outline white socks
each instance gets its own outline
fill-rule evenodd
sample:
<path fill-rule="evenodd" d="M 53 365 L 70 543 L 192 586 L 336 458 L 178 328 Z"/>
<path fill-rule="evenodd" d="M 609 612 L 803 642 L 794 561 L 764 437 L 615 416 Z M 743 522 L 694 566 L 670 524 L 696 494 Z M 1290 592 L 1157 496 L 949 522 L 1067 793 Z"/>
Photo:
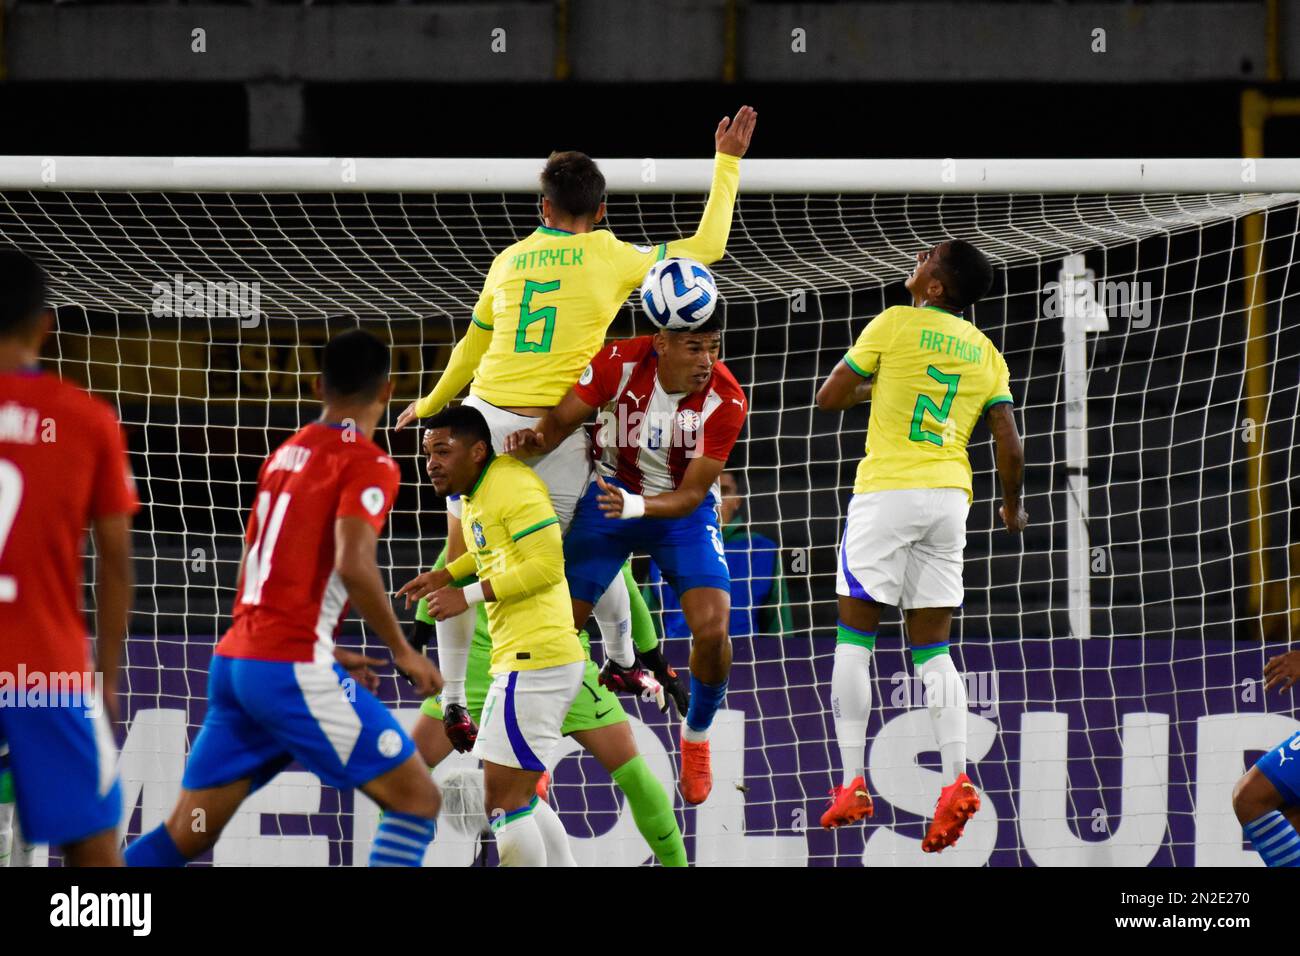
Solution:
<path fill-rule="evenodd" d="M 471 607 L 457 616 L 441 621 L 437 621 L 435 626 L 439 668 L 444 679 L 443 698 L 444 709 L 452 704 L 466 705 L 465 678 L 469 653 L 477 619 L 477 608 Z"/>
<path fill-rule="evenodd" d="M 966 771 L 967 753 L 967 695 L 964 682 L 948 653 L 939 653 L 922 664 L 915 666 L 915 674 L 920 681 L 935 737 L 939 747 L 945 780 L 951 782 Z"/>
<path fill-rule="evenodd" d="M 864 775 L 865 759 L 865 737 L 872 704 L 872 688 L 870 666 L 872 651 L 864 646 L 841 642 L 836 644 L 831 684 L 831 703 L 836 735 L 840 751 L 843 774 L 842 786 L 848 786 L 856 777 Z"/>
<path fill-rule="evenodd" d="M 497 843 L 500 865 L 504 867 L 543 867 L 547 865 L 547 855 L 545 842 L 532 810 L 528 810 L 494 828 L 493 832 Z"/>
<path fill-rule="evenodd" d="M 627 668 L 635 663 L 634 648 L 631 631 L 631 616 L 630 597 L 624 576 L 621 569 L 596 604 L 593 613 L 601 632 L 606 656 L 620 666 Z"/>
<path fill-rule="evenodd" d="M 546 862 L 547 867 L 576 867 L 577 863 L 572 854 L 567 834 L 555 810 L 545 801 L 539 798 L 533 809 L 533 816 L 545 846 Z"/>

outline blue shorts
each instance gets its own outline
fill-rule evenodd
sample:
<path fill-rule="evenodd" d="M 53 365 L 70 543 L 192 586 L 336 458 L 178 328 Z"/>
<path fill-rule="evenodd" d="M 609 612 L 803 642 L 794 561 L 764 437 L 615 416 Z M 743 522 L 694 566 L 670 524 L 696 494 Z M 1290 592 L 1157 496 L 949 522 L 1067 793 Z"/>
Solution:
<path fill-rule="evenodd" d="M 30 842 L 64 846 L 116 827 L 122 815 L 122 795 L 116 772 L 116 747 L 107 719 L 101 712 L 88 711 L 77 694 L 52 706 L 0 706 L 0 740 L 7 741 L 18 817 L 24 837 Z"/>
<path fill-rule="evenodd" d="M 1256 762 L 1255 767 L 1268 778 L 1281 795 L 1286 806 L 1300 804 L 1300 730 L 1285 741 L 1266 753 Z"/>
<path fill-rule="evenodd" d="M 213 656 L 209 675 L 208 710 L 185 767 L 183 787 L 188 790 L 208 789 L 250 777 L 255 791 L 295 760 L 327 784 L 343 790 L 358 787 L 399 766 L 415 751 L 414 744 L 387 708 L 336 664 L 304 662 L 271 662 Z"/>
<path fill-rule="evenodd" d="M 678 596 L 693 588 L 708 587 L 730 592 L 730 577 L 719 525 L 716 502 L 711 492 L 694 512 L 678 519 L 650 518 L 621 519 L 607 518 L 597 505 L 599 486 L 593 481 L 578 504 L 574 518 L 564 542 L 566 577 L 573 598 L 595 604 L 632 553 L 649 554 Z"/>

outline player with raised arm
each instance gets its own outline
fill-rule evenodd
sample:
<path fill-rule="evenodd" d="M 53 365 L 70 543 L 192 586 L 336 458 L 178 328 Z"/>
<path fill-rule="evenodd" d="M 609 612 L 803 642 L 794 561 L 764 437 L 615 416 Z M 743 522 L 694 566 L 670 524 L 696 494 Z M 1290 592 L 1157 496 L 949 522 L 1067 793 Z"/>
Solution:
<path fill-rule="evenodd" d="M 1233 809 L 1249 840 L 1268 867 L 1300 868 L 1300 775 L 1300 730 L 1263 755 L 1236 783 L 1232 797 Z M 1300 678 L 1300 650 L 1293 650 L 1269 659 L 1264 668 L 1265 693 L 1275 687 L 1281 692 L 1292 688 Z"/>
<path fill-rule="evenodd" d="M 620 241 L 608 230 L 595 228 L 605 216 L 605 179 L 595 163 L 581 152 L 553 152 L 542 173 L 541 227 L 495 256 L 465 336 L 459 341 L 433 390 L 401 412 L 396 428 L 436 413 L 469 385 L 467 401 L 487 418 L 497 452 L 505 435 L 536 424 L 537 419 L 557 404 L 604 342 L 609 326 L 628 296 L 655 263 L 667 257 L 686 257 L 710 264 L 724 256 L 738 186 L 740 160 L 749 148 L 757 112 L 743 105 L 733 120 L 725 116 L 715 131 L 714 173 L 708 200 L 695 235 L 655 245 L 635 245 Z M 638 664 L 632 634 L 633 622 L 649 618 L 638 590 L 627 586 L 628 575 L 617 578 L 594 610 L 607 654 L 601 682 L 623 690 L 653 689 L 655 681 L 674 693 L 675 678 L 649 632 L 635 642 L 655 677 L 653 682 Z M 546 455 L 527 460 L 546 484 L 565 533 L 591 470 L 586 434 L 577 432 Z M 464 661 L 474 627 L 472 615 L 440 621 L 437 629 L 438 657 L 449 683 L 448 701 L 463 704 L 456 662 Z M 456 500 L 450 499 L 448 533 L 453 561 L 461 553 Z"/>
<path fill-rule="evenodd" d="M 688 804 L 703 803 L 712 785 L 708 731 L 724 697 L 732 661 L 727 630 L 730 607 L 730 576 L 720 533 L 717 482 L 744 423 L 747 407 L 744 392 L 720 358 L 721 326 L 715 318 L 689 328 L 614 342 L 599 352 L 563 400 L 533 427 L 517 431 L 507 442 L 507 449 L 538 455 L 556 447 L 598 409 L 602 409 L 595 437 L 600 455 L 595 478 L 579 504 L 564 547 L 575 622 L 585 622 L 592 607 L 632 552 L 648 553 L 678 595 L 693 638 L 690 660 L 690 699 L 681 730 L 682 762 L 679 789 Z"/>
<path fill-rule="evenodd" d="M 687 866 L 687 855 L 671 800 L 637 748 L 625 712 L 617 696 L 598 681 L 596 665 L 591 661 L 585 632 L 578 633 L 586 657 L 581 690 L 564 719 L 561 734 L 570 736 L 602 764 L 625 796 L 638 830 L 663 866 Z M 465 705 L 453 704 L 445 706 L 439 697 L 425 699 L 411 735 L 425 761 L 432 770 L 454 750 L 467 753 L 472 748 L 491 681 L 490 669 L 493 647 L 485 603 L 476 607 L 476 626 L 466 669 Z M 410 642 L 418 648 L 428 643 L 436 623 L 428 608 L 428 598 L 420 598 Z M 556 844 L 546 843 L 550 865 L 573 860 L 562 827 L 544 829 L 544 837 L 558 837 Z M 422 446 L 428 459 L 425 470 L 432 471 L 432 432 L 426 429 Z M 444 566 L 446 548 L 423 583 L 429 587 L 441 580 L 431 576 Z M 451 582 L 459 588 L 476 583 L 472 577 Z"/>
<path fill-rule="evenodd" d="M 906 285 L 914 304 L 889 308 L 872 319 L 817 392 L 818 408 L 835 412 L 871 399 L 865 455 L 859 465 L 840 549 L 837 582 L 839 622 L 831 688 L 833 714 L 842 761 L 843 785 L 835 787 L 821 825 L 832 828 L 871 815 L 873 807 L 865 786 L 865 732 L 871 709 L 870 661 L 884 604 L 902 609 L 915 673 L 926 691 L 929 712 L 947 780 L 921 848 L 937 853 L 960 838 L 965 822 L 979 809 L 979 795 L 966 773 L 967 703 L 965 688 L 948 651 L 953 612 L 963 601 L 962 569 L 966 522 L 972 494 L 972 475 L 966 445 L 981 416 L 993 434 L 1003 497 L 1000 513 L 1008 532 L 1019 533 L 1028 522 L 1022 503 L 1023 452 L 1013 413 L 1007 365 L 996 347 L 961 314 L 986 294 L 993 281 L 992 267 L 982 252 L 963 240 L 946 240 L 920 253 Z"/>
<path fill-rule="evenodd" d="M 74 866 L 122 865 L 117 829 L 123 800 L 116 774 L 116 749 L 108 720 L 118 718 L 116 691 L 132 596 L 130 525 L 138 504 L 121 428 L 112 409 L 80 388 L 39 370 L 39 352 L 54 323 L 53 312 L 45 307 L 46 277 L 41 267 L 17 249 L 0 249 L 0 621 L 0 674 L 7 675 L 12 692 L 0 696 L 0 740 L 7 741 L 17 815 L 26 840 L 61 847 L 66 864 Z M 82 553 L 87 526 L 94 537 L 98 688 L 92 685 L 82 602 Z"/>
<path fill-rule="evenodd" d="M 360 788 L 384 810 L 370 855 L 370 865 L 419 867 L 434 834 L 440 796 L 413 744 L 387 708 L 371 693 L 376 680 L 369 667 L 382 662 L 336 647 L 333 638 L 350 601 L 392 653 L 394 663 L 422 694 L 436 692 L 442 679 L 431 661 L 405 641 L 375 559 L 378 537 L 399 488 L 399 467 L 371 438 L 391 399 L 388 347 L 359 328 L 334 337 L 324 347 L 316 390 L 323 403 L 321 416 L 283 443 L 262 465 L 248 522 L 231 626 L 217 646 L 210 668 L 207 712 L 186 764 L 181 795 L 169 819 L 128 847 L 126 859 L 131 866 L 181 866 L 212 846 L 244 800 L 295 759 L 329 785 L 342 789 Z"/>
<path fill-rule="evenodd" d="M 563 723 L 581 687 L 587 657 L 569 620 L 570 607 L 559 521 L 541 478 L 518 459 L 494 453 L 488 422 L 476 408 L 463 404 L 442 410 L 428 422 L 428 473 L 439 495 L 461 495 L 466 552 L 441 570 L 417 576 L 396 592 L 410 602 L 425 597 L 436 620 L 462 614 L 486 601 L 493 646 L 490 666 L 491 679 L 472 753 L 483 761 L 485 800 L 503 866 L 572 865 L 562 824 L 550 805 L 538 798 L 537 786 L 547 760 L 562 735 Z M 462 588 L 455 582 L 476 573 L 478 581 Z"/>

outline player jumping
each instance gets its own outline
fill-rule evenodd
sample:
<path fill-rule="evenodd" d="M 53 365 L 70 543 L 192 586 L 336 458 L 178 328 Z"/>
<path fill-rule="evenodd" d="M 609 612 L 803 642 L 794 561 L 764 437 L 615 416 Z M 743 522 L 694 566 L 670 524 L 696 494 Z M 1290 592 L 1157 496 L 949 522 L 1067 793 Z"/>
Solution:
<path fill-rule="evenodd" d="M 936 853 L 957 841 L 967 820 L 980 808 L 979 795 L 966 774 L 967 700 L 964 685 L 948 652 L 953 612 L 963 601 L 962 560 L 973 481 L 966 447 L 976 422 L 984 416 L 994 437 L 1003 502 L 999 512 L 1008 531 L 1018 534 L 1028 522 L 1021 500 L 1023 452 L 1012 409 L 1007 363 L 987 337 L 960 314 L 986 294 L 994 278 L 986 257 L 967 241 L 946 240 L 918 254 L 916 268 L 905 282 L 914 304 L 889 308 L 874 318 L 820 388 L 816 402 L 823 411 L 844 410 L 870 398 L 871 404 L 865 455 L 859 465 L 840 550 L 837 583 L 839 622 L 832 680 L 832 707 L 842 761 L 843 785 L 835 787 L 821 825 L 831 828 L 872 815 L 872 804 L 865 785 L 865 732 L 871 709 L 870 663 L 883 604 L 902 608 L 915 674 L 926 689 L 928 709 L 947 778 L 921 849 Z"/>
<path fill-rule="evenodd" d="M 1236 784 L 1232 797 L 1233 808 L 1253 846 L 1268 867 L 1300 868 L 1300 786 L 1300 731 L 1264 754 Z M 1265 692 L 1275 687 L 1281 692 L 1292 687 L 1300 677 L 1300 650 L 1272 657 L 1264 666 Z"/>
<path fill-rule="evenodd" d="M 712 785 L 708 731 L 725 694 L 732 656 L 727 630 L 730 607 L 730 578 L 719 527 L 717 482 L 742 427 L 747 410 L 745 395 L 729 370 L 718 360 L 721 344 L 720 322 L 714 317 L 691 330 L 669 331 L 608 344 L 593 360 L 562 401 L 533 427 L 517 431 L 507 440 L 506 448 L 541 455 L 562 444 L 597 408 L 604 408 L 595 437 L 601 455 L 595 478 L 580 501 L 564 547 L 575 622 L 585 622 L 593 606 L 632 552 L 648 553 L 678 595 L 693 639 L 690 661 L 690 703 L 681 730 L 682 762 L 679 789 L 688 804 L 703 803 Z"/>
<path fill-rule="evenodd" d="M 611 320 L 654 263 L 666 257 L 688 257 L 707 264 L 720 259 L 725 251 L 739 179 L 739 163 L 749 147 L 757 112 L 743 105 L 733 120 L 724 117 L 715 133 L 714 173 L 708 201 L 695 235 L 656 245 L 637 246 L 617 240 L 609 230 L 595 228 L 605 216 L 605 179 L 593 161 L 581 152 L 553 152 L 541 174 L 543 226 L 494 258 L 465 337 L 458 343 L 433 391 L 401 412 L 396 429 L 437 412 L 470 384 L 468 403 L 488 420 L 497 452 L 506 434 L 536 426 L 537 419 L 558 403 L 603 343 Z M 653 684 L 638 665 L 633 648 L 632 621 L 649 619 L 637 589 L 618 576 L 594 609 L 607 652 L 602 681 L 616 688 L 637 691 Z M 587 437 L 579 430 L 546 455 L 528 460 L 545 483 L 565 532 L 591 469 Z M 448 681 L 447 700 L 464 704 L 458 667 L 466 658 L 474 625 L 472 615 L 438 621 L 438 658 Z M 675 677 L 648 633 L 637 644 L 659 683 L 672 692 Z M 461 554 L 456 501 L 449 501 L 448 536 L 453 560 Z"/>
<path fill-rule="evenodd" d="M 684 843 L 669 796 L 637 749 L 625 712 L 616 695 L 598 681 L 596 665 L 591 661 L 585 631 L 578 634 L 586 654 L 582 687 L 564 719 L 561 734 L 572 737 L 601 763 L 624 794 L 639 831 L 663 866 L 687 866 Z M 491 679 L 489 672 L 493 646 L 485 604 L 479 604 L 466 673 L 466 705 L 444 704 L 440 698 L 431 697 L 425 700 L 411 736 L 431 770 L 453 751 L 467 752 L 472 748 Z M 419 600 L 411 642 L 418 647 L 426 645 L 436 622 L 429 612 L 427 597 Z M 548 863 L 573 865 L 571 853 L 562 832 L 543 831 L 561 838 L 557 843 L 547 845 Z M 432 433 L 426 429 L 423 446 L 431 467 Z M 431 573 L 422 583 L 428 586 L 443 586 L 450 578 L 434 578 Z M 450 582 L 461 588 L 474 583 L 474 578 Z M 445 548 L 433 572 L 444 566 Z"/>
<path fill-rule="evenodd" d="M 581 688 L 587 657 L 569 620 L 570 607 L 559 522 L 543 482 L 533 470 L 515 458 L 494 453 L 489 425 L 478 409 L 464 404 L 442 410 L 427 423 L 431 434 L 426 444 L 429 475 L 439 495 L 461 495 L 465 553 L 442 569 L 414 578 L 397 592 L 409 602 L 426 596 L 435 619 L 473 613 L 473 606 L 486 602 L 493 647 L 490 665 L 492 681 L 482 706 L 482 720 L 472 752 L 484 762 L 485 800 L 503 866 L 541 866 L 571 863 L 564 829 L 553 809 L 536 795 L 545 762 L 560 739 L 565 718 Z M 461 589 L 452 583 L 476 572 L 479 581 Z"/>
<path fill-rule="evenodd" d="M 399 468 L 370 438 L 391 399 L 388 348 L 372 335 L 359 329 L 336 336 L 324 347 L 316 389 L 323 402 L 321 418 L 300 430 L 268 457 L 260 469 L 254 506 L 248 521 L 232 623 L 212 658 L 205 720 L 187 761 L 179 801 L 168 820 L 130 845 L 125 856 L 130 866 L 180 866 L 211 847 L 244 800 L 295 759 L 329 785 L 342 789 L 359 788 L 385 810 L 374 840 L 369 865 L 418 867 L 434 834 L 440 797 L 412 742 L 387 708 L 366 688 L 377 681 L 368 666 L 381 662 L 335 647 L 333 637 L 349 600 L 391 651 L 394 663 L 424 695 L 441 687 L 441 678 L 431 661 L 408 644 L 394 613 L 376 561 L 377 539 L 399 488 Z"/>
<path fill-rule="evenodd" d="M 115 743 L 106 716 L 117 719 L 116 686 L 131 604 L 130 523 L 138 504 L 120 425 L 110 406 L 39 368 L 39 353 L 53 323 L 53 312 L 45 307 L 46 277 L 39 265 L 14 248 L 0 250 L 0 620 L 0 673 L 7 674 L 15 692 L 0 696 L 0 740 L 7 740 L 17 814 L 26 840 L 60 846 L 68 866 L 121 866 L 117 831 L 122 809 Z M 87 526 L 92 530 L 96 557 L 96 616 L 98 688 L 91 686 L 82 596 L 83 543 Z"/>

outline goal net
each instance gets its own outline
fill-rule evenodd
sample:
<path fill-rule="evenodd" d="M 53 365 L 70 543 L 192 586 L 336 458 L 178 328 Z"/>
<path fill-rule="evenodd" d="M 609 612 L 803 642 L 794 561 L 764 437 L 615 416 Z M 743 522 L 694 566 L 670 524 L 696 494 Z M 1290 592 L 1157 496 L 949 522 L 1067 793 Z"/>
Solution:
<path fill-rule="evenodd" d="M 1254 864 L 1230 809 L 1230 787 L 1247 765 L 1297 727 L 1286 697 L 1264 696 L 1259 675 L 1300 611 L 1300 537 L 1291 520 L 1300 374 L 1297 195 L 1201 185 L 1190 191 L 1102 177 L 1086 163 L 1064 164 L 1065 180 L 1026 176 L 1030 193 L 967 174 L 950 184 L 909 186 L 903 164 L 859 164 L 837 185 L 820 164 L 747 160 L 727 257 L 715 266 L 725 309 L 724 359 L 750 394 L 751 416 L 729 467 L 743 475 L 744 506 L 729 547 L 775 550 L 790 614 L 756 613 L 757 632 L 736 634 L 730 692 L 713 730 L 714 794 L 701 808 L 677 807 L 696 864 L 860 865 Z M 187 750 L 204 716 L 207 663 L 231 612 L 242 527 L 261 460 L 316 411 L 309 387 L 328 334 L 359 323 L 392 343 L 399 400 L 425 392 L 466 324 L 493 254 L 537 225 L 536 161 L 481 164 L 396 163 L 397 177 L 349 180 L 306 167 L 69 160 L 56 178 L 0 163 L 0 230 L 49 269 L 59 319 L 46 364 L 116 404 L 125 425 L 143 504 L 134 532 L 138 586 L 125 667 L 122 770 L 131 836 L 159 823 L 174 803 Z M 864 440 L 867 408 L 827 415 L 814 409 L 814 391 L 871 316 L 906 299 L 901 284 L 918 250 L 949 236 L 973 240 L 998 266 L 994 289 L 971 316 L 1007 357 L 1025 450 L 1028 529 L 1020 538 L 1001 530 L 990 437 L 978 426 L 970 448 L 975 480 L 965 565 L 966 601 L 954 623 L 954 658 L 968 685 L 971 775 L 987 798 L 958 846 L 938 856 L 921 854 L 920 839 L 942 782 L 921 691 L 911 676 L 896 612 L 887 612 L 874 658 L 876 705 L 868 732 L 867 780 L 878 809 L 866 824 L 825 832 L 817 822 L 840 768 L 828 692 L 834 645 L 836 545 Z M 291 769 L 248 802 L 215 850 L 216 864 L 364 865 L 377 820 L 375 806 Z M 639 864 L 651 859 L 620 796 L 597 763 L 567 742 L 554 769 L 553 797 L 581 864 Z M 612 176 L 607 224 L 623 240 L 656 242 L 693 231 L 703 207 L 708 165 L 679 163 L 678 184 L 624 161 Z M 402 465 L 403 487 L 379 549 L 393 587 L 433 563 L 445 535 L 444 508 L 420 469 L 416 432 L 376 435 Z M 654 771 L 675 795 L 676 727 L 649 704 L 627 700 L 636 738 Z M 450 812 L 426 862 L 467 866 L 486 850 L 471 815 Z M 460 805 L 473 780 L 473 760 L 456 755 L 436 772 Z M 380 694 L 410 725 L 419 704 L 405 684 L 386 675 Z M 339 642 L 383 652 L 353 616 Z M 645 321 L 626 305 L 610 336 L 644 333 Z M 669 637 L 666 656 L 684 668 L 689 641 Z M 779 594 L 766 570 L 748 593 Z"/>

